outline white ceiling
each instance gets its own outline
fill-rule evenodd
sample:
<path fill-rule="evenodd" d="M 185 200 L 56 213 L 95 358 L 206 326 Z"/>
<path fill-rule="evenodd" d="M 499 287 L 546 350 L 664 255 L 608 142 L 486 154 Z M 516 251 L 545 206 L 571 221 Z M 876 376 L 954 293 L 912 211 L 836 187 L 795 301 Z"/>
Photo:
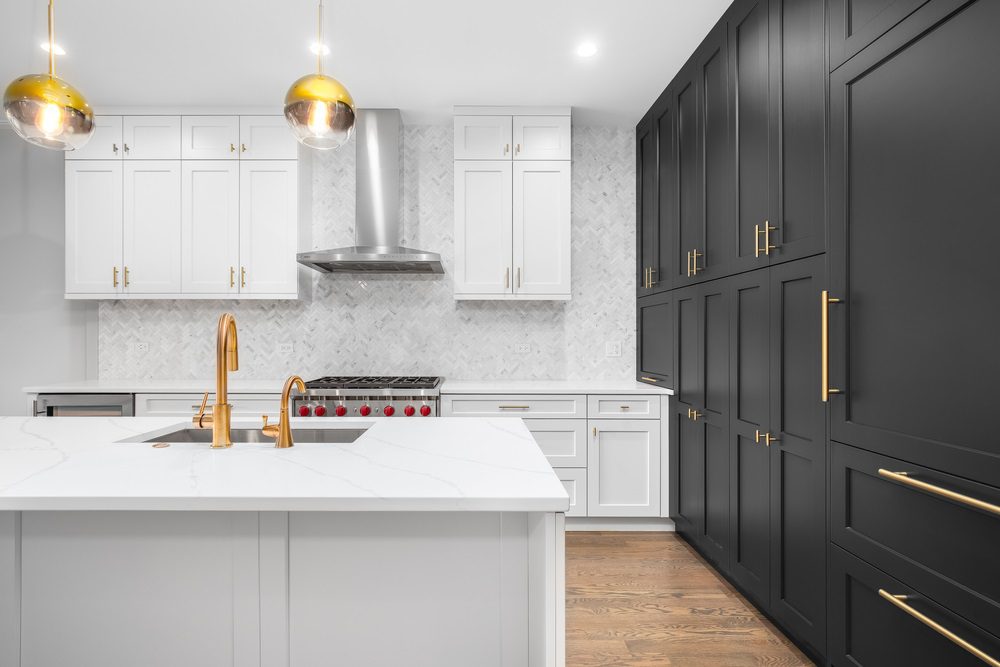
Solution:
<path fill-rule="evenodd" d="M 531 105 L 572 105 L 578 124 L 633 125 L 721 15 L 729 0 L 326 0 L 327 39 L 333 51 L 326 59 L 327 73 L 340 79 L 350 89 L 359 107 L 398 107 L 407 123 L 447 122 L 454 104 Z M 68 51 L 58 62 L 59 74 L 81 90 L 98 113 L 108 106 L 275 106 L 276 112 L 291 81 L 313 69 L 315 57 L 307 50 L 315 38 L 315 0 L 56 0 L 56 41 Z M 46 38 L 46 0 L 3 0 L 0 9 L 0 87 L 21 74 L 45 71 L 47 55 L 38 47 Z M 587 38 L 599 44 L 599 54 L 586 61 L 575 56 L 576 45 Z"/>

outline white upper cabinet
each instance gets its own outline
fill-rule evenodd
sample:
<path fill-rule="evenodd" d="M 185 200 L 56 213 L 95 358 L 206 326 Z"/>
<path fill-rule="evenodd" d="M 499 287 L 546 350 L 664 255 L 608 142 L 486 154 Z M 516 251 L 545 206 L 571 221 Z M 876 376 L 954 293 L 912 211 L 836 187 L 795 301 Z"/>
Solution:
<path fill-rule="evenodd" d="M 123 144 L 124 160 L 177 160 L 181 158 L 181 116 L 123 116 Z"/>
<path fill-rule="evenodd" d="M 240 116 L 239 123 L 240 159 L 249 160 L 296 160 L 298 156 L 298 144 L 291 131 L 284 116 Z"/>
<path fill-rule="evenodd" d="M 513 123 L 514 160 L 571 160 L 571 118 L 567 116 L 514 116 Z"/>
<path fill-rule="evenodd" d="M 182 258 L 181 288 L 184 293 L 205 294 L 238 294 L 239 248 L 239 219 L 240 165 L 232 161 L 193 161 L 182 163 L 181 202 L 182 206 L 181 227 Z"/>
<path fill-rule="evenodd" d="M 123 265 L 123 285 L 125 294 L 152 294 L 181 292 L 181 204 L 179 194 L 181 186 L 181 165 L 179 161 L 153 161 L 130 161 L 124 164 Z"/>
<path fill-rule="evenodd" d="M 122 163 L 118 161 L 92 161 L 68 160 L 65 165 L 66 273 L 66 294 L 116 294 L 121 292 L 123 280 L 121 273 L 122 261 L 122 216 Z"/>
<path fill-rule="evenodd" d="M 468 160 L 511 160 L 512 138 L 512 117 L 505 115 L 473 115 L 471 116 L 456 116 L 454 120 L 454 141 L 455 159 Z"/>
<path fill-rule="evenodd" d="M 240 270 L 239 281 L 241 294 L 271 295 L 297 293 L 297 265 L 295 259 L 297 248 L 297 163 L 292 160 L 244 162 L 240 164 Z"/>
<path fill-rule="evenodd" d="M 526 295 L 563 295 L 571 292 L 570 196 L 571 192 L 571 164 L 567 161 L 538 161 L 514 164 L 513 211 L 513 231 L 514 293 Z"/>
<path fill-rule="evenodd" d="M 456 295 L 501 295 L 511 293 L 512 277 L 512 163 L 503 161 L 462 161 L 455 163 L 455 264 L 454 287 Z"/>
<path fill-rule="evenodd" d="M 94 125 L 94 134 L 82 148 L 66 153 L 66 160 L 119 160 L 123 158 L 122 116 L 95 116 Z"/>
<path fill-rule="evenodd" d="M 181 130 L 181 158 L 185 160 L 235 160 L 239 158 L 240 130 L 240 121 L 238 116 L 183 116 Z"/>

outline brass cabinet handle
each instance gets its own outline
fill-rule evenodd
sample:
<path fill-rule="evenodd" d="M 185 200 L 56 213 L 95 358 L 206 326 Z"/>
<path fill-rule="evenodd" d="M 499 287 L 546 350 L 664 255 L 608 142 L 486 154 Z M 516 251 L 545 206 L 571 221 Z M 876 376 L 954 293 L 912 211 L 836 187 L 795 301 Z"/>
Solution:
<path fill-rule="evenodd" d="M 975 656 L 992 667 L 1000 667 L 1000 661 L 989 655 L 905 602 L 910 598 L 906 595 L 896 595 L 889 593 L 883 589 L 878 589 L 879 596 L 886 600 L 910 616 Z"/>
<path fill-rule="evenodd" d="M 509 153 L 510 145 L 509 143 L 506 143 L 504 146 L 503 154 L 506 155 Z"/>
<path fill-rule="evenodd" d="M 598 430 L 596 426 L 594 427 L 593 428 L 593 436 L 596 438 L 598 434 Z"/>
<path fill-rule="evenodd" d="M 759 429 L 755 429 L 755 443 L 759 444 L 760 442 L 761 433 Z"/>
<path fill-rule="evenodd" d="M 895 472 L 880 468 L 877 472 L 879 476 L 928 493 L 996 515 L 1000 515 L 1000 505 L 981 500 L 925 482 L 913 478 L 906 472 Z"/>
<path fill-rule="evenodd" d="M 521 267 L 517 267 L 517 276 L 516 285 L 518 289 L 520 289 L 522 285 L 521 273 L 522 271 Z"/>
<path fill-rule="evenodd" d="M 628 405 L 621 405 L 620 407 L 621 411 L 628 411 L 630 410 L 630 406 Z"/>
<path fill-rule="evenodd" d="M 241 143 L 241 152 L 245 153 L 247 150 L 247 148 L 245 144 L 243 143 Z"/>
<path fill-rule="evenodd" d="M 520 409 L 525 410 L 530 409 L 530 406 L 526 405 L 501 405 L 497 406 L 502 410 L 507 409 Z"/>
<path fill-rule="evenodd" d="M 123 275 L 124 280 L 123 284 L 125 288 L 129 287 L 130 280 L 129 279 L 129 269 L 126 265 L 124 268 Z"/>
<path fill-rule="evenodd" d="M 692 266 L 691 275 L 696 276 L 699 271 L 705 269 L 699 269 L 698 264 L 698 257 L 704 257 L 704 253 L 699 253 L 696 249 L 692 249 Z"/>
<path fill-rule="evenodd" d="M 688 278 L 692 275 L 691 270 L 691 253 L 689 250 L 687 253 L 687 261 L 686 274 Z"/>
<path fill-rule="evenodd" d="M 515 148 L 515 154 L 519 154 L 521 151 L 521 145 L 522 144 L 518 143 Z"/>
<path fill-rule="evenodd" d="M 232 143 L 230 143 L 230 152 L 232 153 L 236 152 L 236 148 L 234 144 Z"/>
<path fill-rule="evenodd" d="M 653 382 L 658 382 L 658 380 L 657 379 L 645 376 L 640 376 L 640 379 L 644 381 Z"/>
<path fill-rule="evenodd" d="M 759 245 L 760 229 L 760 224 L 755 225 L 754 234 L 755 258 L 759 258 L 761 250 Z"/>
<path fill-rule="evenodd" d="M 764 247 L 764 251 L 765 255 L 770 255 L 770 251 L 777 249 L 777 245 L 771 245 L 770 238 L 770 232 L 776 230 L 776 227 L 769 225 L 769 221 L 765 220 L 763 230 L 765 237 Z"/>
<path fill-rule="evenodd" d="M 821 402 L 828 402 L 830 394 L 836 394 L 842 392 L 838 389 L 830 387 L 829 382 L 829 304 L 843 303 L 841 299 L 830 297 L 827 290 L 821 291 Z"/>
<path fill-rule="evenodd" d="M 119 284 L 118 275 L 118 268 L 116 265 L 113 269 L 113 288 L 117 288 Z"/>
<path fill-rule="evenodd" d="M 128 154 L 130 151 L 129 145 L 127 143 L 123 143 L 123 149 L 126 154 Z"/>
<path fill-rule="evenodd" d="M 230 269 L 230 288 L 235 288 L 235 267 L 231 266 Z"/>
<path fill-rule="evenodd" d="M 245 268 L 241 266 L 241 288 L 245 288 L 246 286 L 246 276 L 247 272 Z"/>
<path fill-rule="evenodd" d="M 704 415 L 695 409 L 688 408 L 687 412 L 689 420 L 696 421 Z"/>
<path fill-rule="evenodd" d="M 508 266 L 505 270 L 504 279 L 504 288 L 507 289 L 510 287 L 510 269 Z"/>
<path fill-rule="evenodd" d="M 776 442 L 780 440 L 779 438 L 772 436 L 768 431 L 765 435 L 765 445 L 769 447 L 772 442 Z"/>
<path fill-rule="evenodd" d="M 119 151 L 119 149 L 116 143 L 113 143 L 112 146 L 113 154 L 117 155 Z"/>

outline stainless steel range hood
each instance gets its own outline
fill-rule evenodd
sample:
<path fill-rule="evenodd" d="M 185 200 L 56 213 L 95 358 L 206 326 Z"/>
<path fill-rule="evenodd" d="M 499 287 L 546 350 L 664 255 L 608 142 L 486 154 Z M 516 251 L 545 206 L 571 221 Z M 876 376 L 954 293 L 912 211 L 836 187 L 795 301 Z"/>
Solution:
<path fill-rule="evenodd" d="M 400 196 L 401 192 L 400 157 L 401 113 L 398 109 L 360 110 L 357 118 L 356 139 L 356 207 L 355 246 L 298 253 L 297 258 L 299 263 L 321 272 L 341 273 L 440 274 L 444 272 L 439 254 L 406 248 L 399 245 L 400 235 Z"/>

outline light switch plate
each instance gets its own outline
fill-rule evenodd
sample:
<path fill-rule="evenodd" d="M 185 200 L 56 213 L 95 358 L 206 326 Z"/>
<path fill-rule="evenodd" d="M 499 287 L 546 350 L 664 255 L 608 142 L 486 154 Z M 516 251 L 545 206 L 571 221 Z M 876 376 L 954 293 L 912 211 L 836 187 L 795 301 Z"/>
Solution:
<path fill-rule="evenodd" d="M 517 343 L 514 347 L 515 353 L 520 354 L 529 354 L 531 351 L 531 347 L 529 343 Z"/>
<path fill-rule="evenodd" d="M 622 343 L 618 341 L 605 342 L 605 357 L 622 357 Z"/>

